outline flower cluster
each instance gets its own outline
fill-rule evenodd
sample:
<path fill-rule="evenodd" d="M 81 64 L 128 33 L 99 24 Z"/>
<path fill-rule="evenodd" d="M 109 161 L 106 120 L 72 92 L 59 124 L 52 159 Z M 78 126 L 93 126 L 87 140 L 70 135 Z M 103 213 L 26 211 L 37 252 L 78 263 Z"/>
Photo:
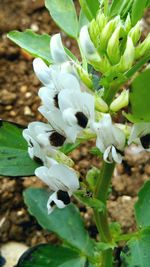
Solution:
<path fill-rule="evenodd" d="M 90 24 L 85 26 L 81 29 L 80 36 L 81 47 L 88 61 L 96 70 L 106 74 L 107 73 L 114 72 L 122 73 L 130 69 L 134 62 L 136 60 L 143 56 L 150 48 L 150 33 L 147 37 L 142 43 L 139 43 L 141 32 L 140 22 L 138 22 L 133 28 L 131 22 L 130 16 L 129 14 L 125 22 L 118 16 L 114 18 L 110 19 L 103 14 L 100 10 L 96 18 L 92 20 Z"/>
<path fill-rule="evenodd" d="M 113 123 L 110 115 L 106 113 L 95 111 L 96 107 L 99 103 L 97 103 L 94 92 L 88 88 L 90 79 L 88 73 L 85 73 L 81 66 L 74 62 L 66 53 L 63 47 L 60 35 L 56 34 L 51 38 L 50 45 L 51 54 L 54 62 L 51 66 L 47 66 L 42 59 L 38 58 L 34 60 L 33 65 L 35 73 L 43 85 L 40 89 L 38 93 L 43 105 L 39 107 L 39 111 L 47 121 L 47 123 L 39 122 L 31 122 L 23 132 L 24 137 L 28 143 L 28 152 L 31 158 L 39 162 L 42 166 L 35 169 L 35 174 L 51 188 L 52 192 L 47 203 L 48 213 L 51 213 L 55 207 L 63 208 L 70 203 L 70 198 L 75 191 L 79 188 L 79 182 L 77 173 L 72 168 L 72 161 L 59 150 L 64 144 L 75 143 L 83 132 L 88 130 L 96 136 L 96 145 L 103 155 L 103 159 L 109 163 L 116 162 L 121 163 L 124 151 L 127 141 L 126 132 L 118 125 Z M 136 127 L 131 130 L 131 135 L 129 139 L 130 144 L 137 138 L 141 137 L 141 143 L 145 149 L 149 144 L 150 130 L 149 123 L 146 127 L 147 130 L 142 131 L 146 125 L 138 126 L 138 133 Z M 107 105 L 101 98 L 101 103 L 103 107 L 103 112 L 109 111 Z M 88 48 L 90 56 L 91 53 L 93 43 Z M 79 75 L 84 72 L 84 79 Z M 95 57 L 93 53 L 91 60 Z M 114 105 L 116 109 L 116 101 Z"/>

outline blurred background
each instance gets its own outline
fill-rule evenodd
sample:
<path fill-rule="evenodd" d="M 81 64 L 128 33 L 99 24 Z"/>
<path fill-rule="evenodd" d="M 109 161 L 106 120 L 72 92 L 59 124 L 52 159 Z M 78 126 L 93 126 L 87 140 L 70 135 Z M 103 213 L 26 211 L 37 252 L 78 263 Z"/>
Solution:
<path fill-rule="evenodd" d="M 36 120 L 43 120 L 37 109 L 40 103 L 37 93 L 40 86 L 40 83 L 33 72 L 32 63 L 33 58 L 24 51 L 7 39 L 7 33 L 12 30 L 18 30 L 23 31 L 28 28 L 32 29 L 34 32 L 42 34 L 43 33 L 53 34 L 60 31 L 51 19 L 47 10 L 45 9 L 43 0 L 0 0 L 0 118 L 6 120 L 12 121 L 26 126 L 30 122 Z M 17 241 L 30 246 L 40 243 L 49 242 L 57 243 L 58 241 L 55 235 L 43 230 L 36 222 L 34 218 L 29 215 L 23 201 L 22 193 L 24 189 L 30 186 L 35 186 L 40 187 L 44 185 L 35 177 L 26 177 L 24 178 L 1 178 L 0 195 L 0 243 L 4 244 L 10 241 Z M 133 206 L 137 198 L 137 192 L 142 185 L 150 176 L 150 164 L 149 154 L 145 152 L 140 152 L 138 147 L 133 146 L 126 151 L 124 160 L 122 165 L 117 166 L 114 174 L 110 196 L 108 203 L 110 221 L 119 221 L 124 233 L 135 230 Z M 84 179 L 87 171 L 93 166 L 99 167 L 99 159 L 89 153 L 90 148 L 95 145 L 90 141 L 87 145 L 84 144 L 78 149 L 72 153 L 72 158 L 76 164 L 76 169 L 81 172 L 81 178 Z M 97 231 L 93 221 L 92 211 L 86 208 L 82 205 L 78 204 L 87 228 L 92 238 L 97 238 Z M 143 38 L 148 34 L 150 25 L 150 13 L 148 10 L 142 23 L 143 31 Z M 65 45 L 70 49 L 78 56 L 78 51 L 73 40 L 68 39 L 63 32 L 62 35 Z M 78 1 L 75 1 L 77 9 L 79 10 Z"/>

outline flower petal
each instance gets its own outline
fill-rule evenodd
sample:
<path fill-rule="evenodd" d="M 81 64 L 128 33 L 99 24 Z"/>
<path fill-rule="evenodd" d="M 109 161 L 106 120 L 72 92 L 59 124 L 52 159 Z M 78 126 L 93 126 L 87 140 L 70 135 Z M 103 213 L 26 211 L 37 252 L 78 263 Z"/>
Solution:
<path fill-rule="evenodd" d="M 128 142 L 129 146 L 132 142 L 136 141 L 136 139 L 141 137 L 150 133 L 150 123 L 142 122 L 140 123 L 138 123 L 134 124 L 131 130 L 131 132 Z"/>
<path fill-rule="evenodd" d="M 88 30 L 88 26 L 86 25 L 82 27 L 80 33 L 80 39 L 81 47 L 83 51 L 83 52 L 88 60 L 91 61 L 99 61 L 101 60 L 99 54 L 97 52 L 96 47 L 95 49 L 94 45 L 91 40 Z"/>
<path fill-rule="evenodd" d="M 53 58 L 55 64 L 59 64 L 64 63 L 64 62 L 69 60 L 69 57 L 67 56 L 63 46 L 62 43 L 60 34 L 56 34 L 54 35 L 53 35 L 50 41 L 50 49 L 52 57 L 52 60 Z"/>
<path fill-rule="evenodd" d="M 112 157 L 114 161 L 120 164 L 122 162 L 122 158 L 121 154 L 117 152 L 115 147 L 113 145 L 112 147 Z"/>
<path fill-rule="evenodd" d="M 33 60 L 33 65 L 34 71 L 39 80 L 45 85 L 48 85 L 50 82 L 50 71 L 49 67 L 45 64 L 43 60 L 39 58 L 37 58 Z"/>

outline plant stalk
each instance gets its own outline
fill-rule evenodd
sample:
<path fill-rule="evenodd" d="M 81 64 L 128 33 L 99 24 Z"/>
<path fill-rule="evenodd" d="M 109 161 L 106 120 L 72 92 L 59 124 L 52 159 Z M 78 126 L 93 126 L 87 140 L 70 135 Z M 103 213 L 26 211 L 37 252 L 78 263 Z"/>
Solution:
<path fill-rule="evenodd" d="M 114 170 L 115 164 L 116 163 L 112 163 L 112 164 L 104 162 L 103 165 L 100 175 L 98 178 L 94 194 L 94 197 L 98 199 L 104 203 L 106 205 L 107 198 L 108 194 L 108 190 L 110 185 L 112 175 Z M 112 240 L 108 222 L 107 209 L 106 208 L 105 211 L 101 211 L 94 210 L 94 214 L 97 227 L 100 237 L 101 241 L 103 242 L 110 243 Z M 103 267 L 112 267 L 113 260 L 112 255 L 112 249 L 108 249 L 108 250 L 102 252 L 102 259 L 101 257 L 102 262 L 100 266 Z"/>

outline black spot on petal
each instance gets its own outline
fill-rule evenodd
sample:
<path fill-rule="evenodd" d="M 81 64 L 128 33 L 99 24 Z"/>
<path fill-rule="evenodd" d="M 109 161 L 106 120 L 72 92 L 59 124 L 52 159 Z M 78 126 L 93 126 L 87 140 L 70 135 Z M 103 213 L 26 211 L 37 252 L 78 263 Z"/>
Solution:
<path fill-rule="evenodd" d="M 34 146 L 31 140 L 29 140 L 29 143 L 32 148 Z"/>
<path fill-rule="evenodd" d="M 57 196 L 58 200 L 60 200 L 66 205 L 70 203 L 70 198 L 67 192 L 65 191 L 60 190 L 57 192 Z"/>
<path fill-rule="evenodd" d="M 58 93 L 54 96 L 53 100 L 54 98 L 54 103 L 55 107 L 57 107 L 59 109 L 58 94 Z"/>
<path fill-rule="evenodd" d="M 141 137 L 140 140 L 142 145 L 144 149 L 146 149 L 150 148 L 150 134 L 148 134 L 146 135 Z"/>
<path fill-rule="evenodd" d="M 38 163 L 41 165 L 43 165 L 43 161 L 38 157 L 36 156 L 35 155 L 33 159 Z"/>
<path fill-rule="evenodd" d="M 56 205 L 54 201 L 51 201 L 50 206 L 53 207 Z"/>
<path fill-rule="evenodd" d="M 122 156 L 124 156 L 124 152 L 116 148 L 116 152 L 120 154 Z"/>
<path fill-rule="evenodd" d="M 49 136 L 50 144 L 53 146 L 58 147 L 63 145 L 66 139 L 67 138 L 55 131 Z"/>
<path fill-rule="evenodd" d="M 86 128 L 86 127 L 88 123 L 88 119 L 84 114 L 83 112 L 77 112 L 75 115 L 75 116 L 77 119 L 78 125 L 82 127 L 82 128 Z"/>

